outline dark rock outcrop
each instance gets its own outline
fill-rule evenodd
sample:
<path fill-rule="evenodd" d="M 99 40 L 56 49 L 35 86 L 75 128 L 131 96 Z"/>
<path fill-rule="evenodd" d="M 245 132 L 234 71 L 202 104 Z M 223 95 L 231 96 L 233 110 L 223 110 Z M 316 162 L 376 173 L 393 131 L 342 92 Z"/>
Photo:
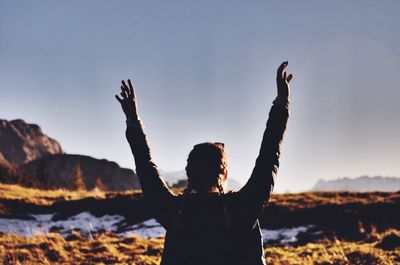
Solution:
<path fill-rule="evenodd" d="M 36 180 L 36 179 L 31 176 L 6 160 L 0 152 L 0 183 L 15 184 L 21 184 L 19 185 L 30 187 L 37 188 L 41 187 L 39 183 Z"/>

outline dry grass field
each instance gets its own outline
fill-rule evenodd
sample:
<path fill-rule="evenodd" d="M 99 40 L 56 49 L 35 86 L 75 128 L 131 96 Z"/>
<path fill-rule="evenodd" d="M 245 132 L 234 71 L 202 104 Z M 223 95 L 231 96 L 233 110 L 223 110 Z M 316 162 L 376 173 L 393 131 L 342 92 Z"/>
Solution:
<path fill-rule="evenodd" d="M 159 264 L 163 245 L 163 238 L 155 239 L 143 239 L 135 236 L 125 237 L 119 237 L 109 233 L 102 233 L 89 238 L 82 237 L 79 233 L 74 233 L 69 237 L 65 239 L 59 233 L 48 233 L 50 234 L 27 238 L 14 235 L 4 234 L 0 236 L 0 264 L 144 264 Z M 269 247 L 265 249 L 267 264 L 376 264 L 400 264 L 400 251 L 399 247 L 400 231 L 392 230 L 375 236 L 371 242 L 351 242 L 327 239 L 320 243 L 310 243 L 300 246 L 289 246 Z M 394 245 L 397 239 L 397 248 L 390 243 Z M 385 239 L 390 242 L 385 244 Z"/>
<path fill-rule="evenodd" d="M 341 237 L 339 232 L 328 233 L 315 240 L 293 244 L 286 244 L 266 245 L 266 264 L 400 264 L 400 236 L 399 223 L 395 215 L 400 203 L 400 193 L 363 193 L 333 192 L 331 193 L 308 193 L 273 195 L 270 202 L 270 207 L 265 210 L 270 214 L 280 214 L 282 219 L 292 214 L 296 215 L 318 215 L 323 208 L 340 213 L 350 211 L 351 216 L 366 215 L 365 211 L 372 211 L 371 214 L 376 214 L 376 209 L 386 209 L 381 216 L 373 216 L 371 223 L 358 221 L 357 227 L 349 226 L 344 230 L 353 229 L 358 230 L 350 234 L 358 236 Z M 146 239 L 136 236 L 122 236 L 106 231 L 84 235 L 77 231 L 72 231 L 69 236 L 63 237 L 60 233 L 54 232 L 45 233 L 27 237 L 8 233 L 0 233 L 0 264 L 159 264 L 163 246 L 163 237 Z M 15 185 L 0 184 L 0 217 L 5 218 L 12 218 L 31 208 L 37 207 L 41 211 L 68 202 L 72 203 L 67 207 L 75 207 L 82 204 L 88 200 L 93 200 L 98 204 L 115 199 L 136 198 L 132 201 L 139 201 L 142 197 L 140 191 L 132 191 L 121 193 L 97 191 L 79 192 L 61 190 L 47 191 L 23 188 Z M 298 219 L 299 224 L 304 223 L 310 219 Z M 328 225 L 326 229 L 336 229 L 335 225 Z"/>

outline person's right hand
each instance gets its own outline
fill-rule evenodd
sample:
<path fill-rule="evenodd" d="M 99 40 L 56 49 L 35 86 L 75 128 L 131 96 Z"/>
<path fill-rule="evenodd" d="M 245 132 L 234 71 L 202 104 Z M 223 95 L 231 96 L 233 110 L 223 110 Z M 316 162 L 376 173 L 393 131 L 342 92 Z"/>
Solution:
<path fill-rule="evenodd" d="M 120 95 L 122 96 L 122 100 L 118 95 L 114 95 L 119 102 L 128 120 L 137 120 L 138 118 L 136 97 L 134 88 L 130 80 L 129 78 L 128 81 L 129 89 L 124 80 L 121 81 L 121 91 Z"/>
<path fill-rule="evenodd" d="M 277 83 L 278 97 L 283 97 L 288 98 L 290 95 L 290 89 L 289 82 L 292 80 L 293 76 L 292 74 L 287 75 L 286 71 L 284 71 L 288 64 L 288 61 L 284 61 L 279 67 L 277 71 L 277 77 L 276 79 Z"/>

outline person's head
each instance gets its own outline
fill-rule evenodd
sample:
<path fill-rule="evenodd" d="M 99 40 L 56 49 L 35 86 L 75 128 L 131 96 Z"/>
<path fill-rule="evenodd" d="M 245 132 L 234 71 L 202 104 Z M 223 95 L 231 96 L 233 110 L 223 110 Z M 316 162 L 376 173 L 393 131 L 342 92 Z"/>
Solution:
<path fill-rule="evenodd" d="M 224 149 L 224 144 L 218 143 L 205 142 L 200 144 L 195 145 L 193 149 L 189 154 L 187 161 L 186 172 L 188 179 L 188 187 L 200 192 L 213 190 L 216 188 L 221 192 L 223 192 L 227 176 L 227 156 Z"/>

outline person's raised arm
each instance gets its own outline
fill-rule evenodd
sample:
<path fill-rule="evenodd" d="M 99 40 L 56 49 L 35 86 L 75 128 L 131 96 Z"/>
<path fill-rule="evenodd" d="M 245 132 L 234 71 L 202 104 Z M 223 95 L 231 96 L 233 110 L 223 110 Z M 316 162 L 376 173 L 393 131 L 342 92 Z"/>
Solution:
<path fill-rule="evenodd" d="M 248 205 L 250 212 L 250 220 L 255 222 L 261 213 L 265 204 L 267 203 L 275 183 L 275 179 L 279 166 L 280 146 L 286 126 L 289 115 L 289 102 L 290 90 L 289 83 L 293 77 L 292 74 L 289 75 L 284 71 L 289 62 L 285 61 L 279 67 L 277 71 L 277 96 L 269 113 L 269 116 L 263 136 L 260 150 L 252 173 L 250 178 L 246 184 L 239 192 L 245 204 Z"/>
<path fill-rule="evenodd" d="M 174 196 L 161 177 L 156 165 L 152 160 L 151 153 L 144 131 L 143 126 L 138 114 L 137 103 L 134 86 L 133 87 L 132 83 L 128 78 L 128 86 L 123 80 L 121 87 L 121 99 L 117 94 L 115 97 L 119 102 L 126 116 L 127 129 L 126 130 L 126 137 L 128 141 L 135 160 L 136 168 L 136 172 L 139 178 L 145 199 L 154 206 L 163 201 L 165 202 L 173 196 Z"/>

